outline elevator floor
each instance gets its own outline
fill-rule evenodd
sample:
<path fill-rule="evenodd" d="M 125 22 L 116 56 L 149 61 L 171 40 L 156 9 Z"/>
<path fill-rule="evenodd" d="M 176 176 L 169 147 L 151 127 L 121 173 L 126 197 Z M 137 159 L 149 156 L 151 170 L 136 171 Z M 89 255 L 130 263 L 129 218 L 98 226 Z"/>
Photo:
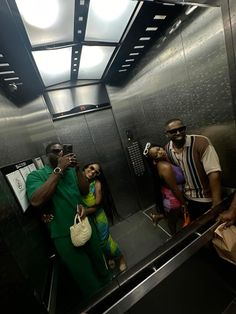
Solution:
<path fill-rule="evenodd" d="M 127 261 L 128 268 L 130 268 L 146 257 L 170 238 L 170 235 L 165 220 L 159 222 L 158 226 L 154 227 L 149 216 L 151 209 L 148 209 L 144 211 L 140 211 L 110 227 L 110 231 L 113 237 L 113 239 L 117 241 Z M 75 286 L 66 270 L 61 269 L 59 276 L 59 280 L 57 298 L 57 305 L 56 314 L 70 314 L 79 313 L 75 310 L 78 306 L 78 299 Z"/>

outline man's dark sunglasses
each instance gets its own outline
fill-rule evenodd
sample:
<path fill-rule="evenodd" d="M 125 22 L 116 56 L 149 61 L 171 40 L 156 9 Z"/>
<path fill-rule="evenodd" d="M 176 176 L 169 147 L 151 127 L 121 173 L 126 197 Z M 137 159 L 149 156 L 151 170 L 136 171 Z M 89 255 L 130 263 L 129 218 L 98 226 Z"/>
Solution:
<path fill-rule="evenodd" d="M 64 149 L 51 149 L 51 153 L 58 154 Z"/>
<path fill-rule="evenodd" d="M 176 134 L 178 131 L 180 133 L 186 131 L 186 126 L 183 126 L 175 129 L 169 130 L 168 129 L 167 133 L 172 134 Z"/>

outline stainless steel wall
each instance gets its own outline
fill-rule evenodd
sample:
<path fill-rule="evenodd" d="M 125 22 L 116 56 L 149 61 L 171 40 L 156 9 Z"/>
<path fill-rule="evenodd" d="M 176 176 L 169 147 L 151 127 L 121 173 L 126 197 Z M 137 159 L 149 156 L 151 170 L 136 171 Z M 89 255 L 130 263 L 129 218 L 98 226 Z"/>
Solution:
<path fill-rule="evenodd" d="M 149 172 L 138 178 L 133 174 L 127 153 L 127 143 L 126 131 L 131 130 L 136 140 L 143 146 L 149 140 L 163 144 L 167 141 L 163 133 L 163 125 L 166 120 L 177 116 L 183 118 L 190 131 L 206 134 L 211 138 L 217 149 L 221 159 L 224 172 L 223 182 L 227 186 L 235 186 L 235 173 L 234 169 L 235 153 L 235 121 L 233 115 L 233 105 L 229 80 L 226 52 L 220 8 L 200 8 L 201 14 L 195 13 L 186 23 L 159 47 L 157 42 L 133 73 L 133 78 L 123 87 L 107 86 L 113 108 L 58 121 L 53 124 L 42 96 L 22 107 L 17 107 L 0 92 L 0 106 L 1 118 L 0 123 L 1 167 L 18 161 L 43 155 L 45 146 L 51 141 L 72 142 L 81 164 L 95 160 L 101 162 L 112 191 L 119 213 L 125 217 L 138 210 L 151 206 L 154 202 Z M 35 287 L 40 289 L 46 265 L 46 254 L 42 235 L 35 217 L 27 213 L 23 215 L 4 177 L 0 174 L 0 206 L 0 248 L 2 253 L 9 248 L 9 256 L 15 260 L 24 278 L 29 278 Z M 230 0 L 232 28 L 236 50 L 235 3 Z M 11 272 L 13 276 L 9 279 L 13 287 L 16 282 L 15 273 Z M 6 264 L 0 263 L 1 273 Z"/>
<path fill-rule="evenodd" d="M 2 302 L 14 305 L 25 304 L 21 310 L 25 310 L 34 298 L 34 288 L 36 293 L 41 293 L 45 282 L 44 282 L 48 267 L 48 252 L 49 248 L 45 244 L 45 234 L 35 214 L 30 210 L 23 214 L 21 209 L 16 201 L 12 192 L 1 172 L 0 173 L 0 240 L 1 260 L 0 264 L 1 284 L 0 298 Z M 41 97 L 23 107 L 18 107 L 6 98 L 1 90 L 0 93 L 0 110 L 1 114 L 0 127 L 0 131 L 1 135 L 0 140 L 1 154 L 0 167 L 42 155 L 44 151 L 43 143 L 53 140 L 57 138 L 54 128 L 47 109 Z M 18 299 L 19 295 L 22 295 L 22 300 Z M 28 296 L 27 301 L 23 298 Z"/>
<path fill-rule="evenodd" d="M 233 37 L 233 41 L 234 49 L 235 47 L 236 49 L 236 2 L 232 0 L 229 0 L 230 16 L 230 20 L 232 29 Z M 235 48 L 234 50 L 235 55 L 235 60 L 236 58 L 236 50 Z"/>
<path fill-rule="evenodd" d="M 77 157 L 81 164 L 81 167 L 87 163 L 92 162 L 99 162 L 102 166 L 113 196 L 118 211 L 121 216 L 126 217 L 140 209 L 139 202 L 137 194 L 135 181 L 131 177 L 130 172 L 120 139 L 120 137 L 113 114 L 111 109 L 109 109 L 77 116 L 72 118 L 60 120 L 54 122 L 57 132 L 62 143 L 72 143 L 74 147 L 74 151 L 77 155 Z"/>
<path fill-rule="evenodd" d="M 235 155 L 235 123 L 233 113 L 233 106 L 230 86 L 222 19 L 220 8 L 198 8 L 194 14 L 186 21 L 178 31 L 167 37 L 166 41 L 159 46 L 159 41 L 133 71 L 133 78 L 122 87 L 108 86 L 108 91 L 117 125 L 121 136 L 122 142 L 125 143 L 124 130 L 129 127 L 140 142 L 144 146 L 147 141 L 151 141 L 155 143 L 165 144 L 166 140 L 163 130 L 165 121 L 175 117 L 180 117 L 185 121 L 189 132 L 202 133 L 209 136 L 215 145 L 222 161 L 223 173 L 223 183 L 227 186 L 236 186 L 233 158 L 228 158 Z M 149 187 L 145 180 L 139 184 L 139 193 L 143 199 L 147 197 Z M 223 139 L 227 139 L 227 143 Z"/>

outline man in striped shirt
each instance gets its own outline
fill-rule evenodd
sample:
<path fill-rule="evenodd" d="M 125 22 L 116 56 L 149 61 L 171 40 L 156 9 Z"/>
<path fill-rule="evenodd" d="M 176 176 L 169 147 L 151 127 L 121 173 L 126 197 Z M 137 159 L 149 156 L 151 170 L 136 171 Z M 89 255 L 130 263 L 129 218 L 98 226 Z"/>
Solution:
<path fill-rule="evenodd" d="M 188 208 L 191 220 L 195 219 L 212 207 L 218 204 L 221 200 L 221 190 L 220 175 L 221 169 L 218 156 L 213 146 L 207 137 L 199 135 L 186 135 L 186 127 L 180 119 L 172 119 L 167 122 L 165 126 L 165 132 L 169 142 L 165 148 L 170 162 L 178 166 L 180 166 L 183 171 L 185 178 L 184 194 L 188 202 Z"/>

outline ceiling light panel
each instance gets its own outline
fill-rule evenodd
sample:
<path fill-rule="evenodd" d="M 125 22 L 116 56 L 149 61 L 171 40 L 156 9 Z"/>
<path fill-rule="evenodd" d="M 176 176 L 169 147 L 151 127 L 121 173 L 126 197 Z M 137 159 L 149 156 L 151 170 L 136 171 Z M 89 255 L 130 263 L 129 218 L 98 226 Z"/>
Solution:
<path fill-rule="evenodd" d="M 80 61 L 80 65 L 78 75 L 78 79 L 101 79 L 101 78 L 108 63 L 114 51 L 115 47 L 107 46 L 87 46 L 83 45 L 82 50 Z"/>
<path fill-rule="evenodd" d="M 70 80 L 71 66 L 71 61 L 72 47 L 67 48 L 50 50 L 46 50 L 34 51 L 32 53 L 45 86 L 48 87 L 48 86 L 64 82 Z"/>
<path fill-rule="evenodd" d="M 15 71 L 11 70 L 9 71 L 0 71 L 0 75 L 4 75 L 11 74 L 15 73 Z"/>
<path fill-rule="evenodd" d="M 123 33 L 132 14 L 138 2 L 139 1 L 121 0 L 90 0 L 90 4 L 88 14 L 86 32 L 85 36 L 85 40 L 90 41 L 113 42 L 119 42 Z"/>
<path fill-rule="evenodd" d="M 164 20 L 166 17 L 166 15 L 155 15 L 154 18 L 154 20 Z"/>
<path fill-rule="evenodd" d="M 157 27 L 148 27 L 147 26 L 146 31 L 155 31 L 159 28 Z"/>
<path fill-rule="evenodd" d="M 4 81 L 19 80 L 19 77 L 12 77 L 8 78 L 4 78 Z"/>
<path fill-rule="evenodd" d="M 28 36 L 32 46 L 35 46 L 73 41 L 74 29 L 74 14 L 75 0 L 29 0 L 15 0 L 18 8 Z"/>

